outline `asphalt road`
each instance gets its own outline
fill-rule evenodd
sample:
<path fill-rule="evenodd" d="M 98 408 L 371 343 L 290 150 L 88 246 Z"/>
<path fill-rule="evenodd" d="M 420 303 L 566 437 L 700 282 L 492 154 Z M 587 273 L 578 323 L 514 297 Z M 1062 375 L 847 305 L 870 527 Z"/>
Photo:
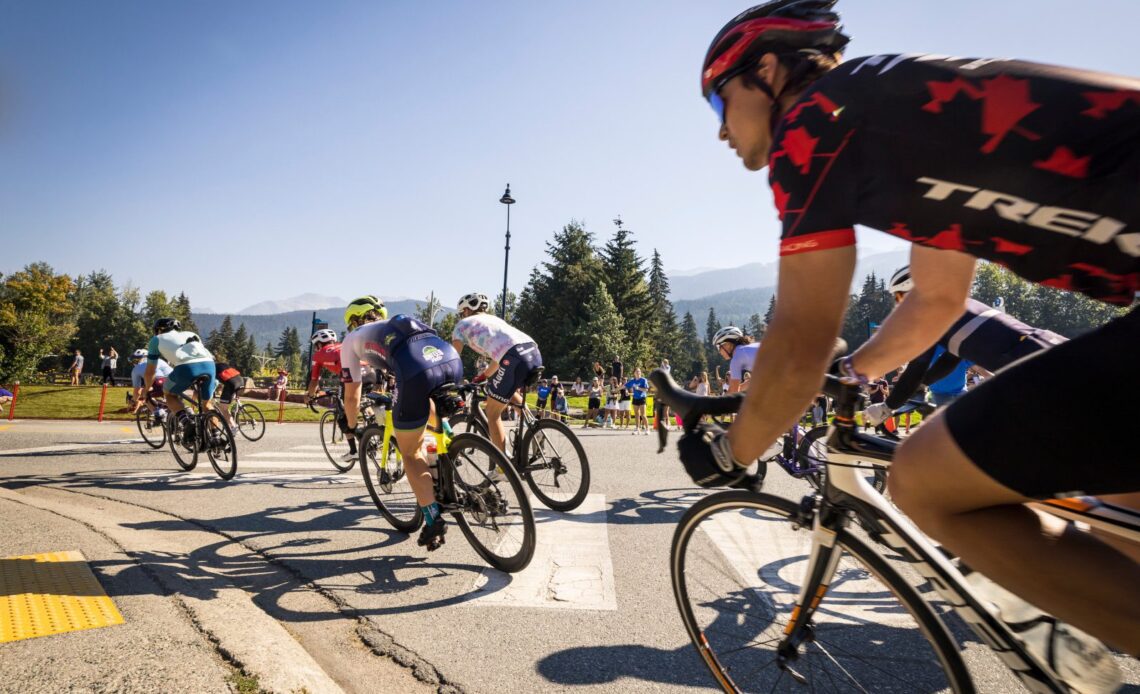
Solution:
<path fill-rule="evenodd" d="M 583 509 L 566 516 L 538 509 L 540 547 L 529 569 L 511 578 L 487 568 L 458 532 L 449 533 L 447 545 L 430 555 L 385 523 L 372 504 L 358 470 L 339 475 L 323 457 L 315 424 L 270 425 L 261 442 L 239 441 L 239 474 L 230 483 L 218 480 L 204 461 L 194 473 L 179 472 L 168 450 L 148 450 L 129 424 L 25 421 L 0 425 L 0 557 L 80 548 L 127 621 L 120 626 L 0 644 L 1 691 L 225 691 L 237 669 L 258 676 L 261 686 L 269 690 L 526 692 L 541 691 L 715 691 L 715 685 L 690 645 L 672 598 L 668 560 L 671 537 L 681 513 L 706 493 L 693 487 L 673 453 L 657 455 L 655 437 L 595 430 L 581 433 L 593 471 L 592 493 Z M 1019 691 L 1002 667 L 970 636 L 962 634 L 963 646 L 980 691 Z M 798 501 L 806 487 L 775 471 L 766 490 Z M 1140 682 L 1135 660 L 1125 660 L 1128 682 Z"/>

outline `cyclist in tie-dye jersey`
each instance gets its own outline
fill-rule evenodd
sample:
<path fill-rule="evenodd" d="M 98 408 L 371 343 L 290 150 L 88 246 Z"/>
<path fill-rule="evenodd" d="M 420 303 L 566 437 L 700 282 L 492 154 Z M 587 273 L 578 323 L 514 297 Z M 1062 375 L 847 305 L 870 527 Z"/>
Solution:
<path fill-rule="evenodd" d="M 490 360 L 490 366 L 472 380 L 476 382 L 488 380 L 486 408 L 490 437 L 497 447 L 505 451 L 505 432 L 501 417 L 503 411 L 534 370 L 543 366 L 540 351 L 532 338 L 500 318 L 486 312 L 490 304 L 488 296 L 478 293 L 471 293 L 462 297 L 456 305 L 461 318 L 456 324 L 451 337 L 453 345 L 458 353 L 466 346 Z"/>

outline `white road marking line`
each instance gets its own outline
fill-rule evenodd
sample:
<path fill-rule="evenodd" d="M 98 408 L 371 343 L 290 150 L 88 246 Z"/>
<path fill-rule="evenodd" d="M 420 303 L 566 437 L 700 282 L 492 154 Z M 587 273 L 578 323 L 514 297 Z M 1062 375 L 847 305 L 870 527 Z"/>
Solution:
<path fill-rule="evenodd" d="M 331 472 L 336 472 L 327 459 L 317 460 L 311 459 L 307 461 L 287 460 L 283 461 L 258 459 L 256 460 L 250 460 L 242 457 L 239 450 L 238 461 L 238 467 L 239 473 L 242 469 L 249 468 L 257 468 L 262 469 L 266 468 L 283 469 L 326 469 Z"/>
<path fill-rule="evenodd" d="M 476 605 L 550 608 L 554 609 L 617 610 L 613 567 L 608 537 L 605 494 L 589 494 L 579 508 L 569 514 L 560 514 L 547 510 L 532 498 L 538 529 L 535 553 L 530 565 L 520 573 L 508 575 L 487 567 L 476 580 L 474 588 L 485 593 L 471 602 Z"/>
<path fill-rule="evenodd" d="M 29 454 L 57 452 L 63 452 L 114 445 L 143 443 L 143 439 L 125 439 L 96 442 L 73 444 L 59 444 L 46 446 L 7 450 L 0 450 L 0 457 L 16 456 Z"/>
<path fill-rule="evenodd" d="M 246 457 L 253 458 L 297 458 L 313 460 L 327 460 L 327 457 L 322 453 L 320 456 L 310 452 L 302 452 L 298 453 L 290 452 L 260 452 L 247 454 Z M 347 453 L 347 448 L 344 449 Z"/>

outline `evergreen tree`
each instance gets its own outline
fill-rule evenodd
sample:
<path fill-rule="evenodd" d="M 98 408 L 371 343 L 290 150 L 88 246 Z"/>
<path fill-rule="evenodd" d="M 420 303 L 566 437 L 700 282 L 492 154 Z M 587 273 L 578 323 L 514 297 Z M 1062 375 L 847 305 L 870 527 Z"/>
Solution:
<path fill-rule="evenodd" d="M 614 220 L 617 229 L 612 238 L 604 247 L 600 253 L 606 288 L 618 313 L 622 317 L 626 335 L 629 341 L 627 347 L 621 351 L 631 371 L 634 366 L 647 365 L 652 356 L 652 346 L 649 342 L 653 312 L 653 300 L 649 293 L 645 277 L 644 262 L 637 254 L 632 232 L 623 227 L 620 218 Z"/>
<path fill-rule="evenodd" d="M 516 313 L 518 306 L 518 298 L 515 293 L 508 290 L 506 295 L 507 299 L 506 304 L 505 320 L 510 323 L 514 323 Z M 502 315 L 502 294 L 500 293 L 493 298 L 493 304 L 490 310 L 494 315 L 498 316 Z"/>
<path fill-rule="evenodd" d="M 765 325 L 770 325 L 773 319 L 776 307 L 776 297 L 774 293 L 770 299 L 768 307 L 764 316 L 764 321 Z"/>
<path fill-rule="evenodd" d="M 746 330 L 748 334 L 758 340 L 760 340 L 763 336 L 766 326 L 759 313 L 755 313 L 750 316 Z"/>
<path fill-rule="evenodd" d="M 666 358 L 675 363 L 681 356 L 679 347 L 681 334 L 673 304 L 668 298 L 670 287 L 659 252 L 654 249 L 650 264 L 648 290 L 651 303 L 651 311 L 649 323 L 649 337 L 655 358 Z"/>
<path fill-rule="evenodd" d="M 679 350 L 682 363 L 674 365 L 674 369 L 684 373 L 688 379 L 708 369 L 706 355 L 706 351 L 700 338 L 695 320 L 690 312 L 686 312 L 681 324 L 680 332 L 681 336 Z"/>
<path fill-rule="evenodd" d="M 599 359 L 599 355 L 621 354 L 629 342 L 623 328 L 623 320 L 603 283 L 597 283 L 594 292 L 586 304 L 585 319 L 572 331 L 570 343 L 574 347 L 565 363 L 569 373 L 589 373 L 593 362 Z"/>
<path fill-rule="evenodd" d="M 714 308 L 710 307 L 706 322 L 706 326 L 704 346 L 706 355 L 706 359 L 709 369 L 713 369 L 716 365 L 720 365 L 725 362 L 721 357 L 717 348 L 713 346 L 712 341 L 716 333 L 722 326 L 717 316 Z"/>
<path fill-rule="evenodd" d="M 229 353 L 229 361 L 240 371 L 244 374 L 252 374 L 256 365 L 253 357 L 256 352 L 256 346 L 243 321 L 234 334 Z"/>
<path fill-rule="evenodd" d="M 415 318 L 434 328 L 442 310 L 442 304 L 432 291 L 424 305 L 416 302 L 416 307 L 414 313 Z"/>
<path fill-rule="evenodd" d="M 185 330 L 197 333 L 198 329 L 192 318 L 192 311 L 189 299 L 183 291 L 172 303 L 171 306 L 173 316 L 179 320 Z"/>
<path fill-rule="evenodd" d="M 592 246 L 593 237 L 580 222 L 572 221 L 555 234 L 553 241 L 547 243 L 548 260 L 532 270 L 530 281 L 521 294 L 516 318 L 518 327 L 535 339 L 543 353 L 548 373 L 567 370 L 567 358 L 573 351 L 574 345 L 570 337 L 580 322 L 587 319 L 585 307 L 602 281 L 602 265 Z M 598 359 L 613 355 L 595 355 Z"/>
<path fill-rule="evenodd" d="M 301 349 L 298 331 L 296 327 L 291 326 L 284 329 L 278 343 L 277 348 L 274 354 L 279 357 L 285 358 L 285 363 L 288 363 L 288 358 L 292 356 L 301 354 Z"/>
<path fill-rule="evenodd" d="M 142 319 L 149 330 L 159 318 L 174 316 L 174 312 L 171 302 L 169 301 L 165 292 L 161 290 L 154 290 L 147 294 L 142 311 Z"/>
<path fill-rule="evenodd" d="M 207 347 L 214 355 L 217 361 L 233 362 L 236 353 L 235 346 L 235 332 L 232 325 L 232 319 L 230 315 L 226 315 L 216 332 L 210 331 L 214 337 L 213 346 L 211 346 L 211 340 L 207 338 Z"/>
<path fill-rule="evenodd" d="M 872 271 L 864 280 L 860 293 L 851 297 L 845 317 L 841 335 L 852 351 L 869 339 L 874 326 L 881 324 L 894 308 L 893 296 L 888 292 L 884 280 L 878 279 Z"/>

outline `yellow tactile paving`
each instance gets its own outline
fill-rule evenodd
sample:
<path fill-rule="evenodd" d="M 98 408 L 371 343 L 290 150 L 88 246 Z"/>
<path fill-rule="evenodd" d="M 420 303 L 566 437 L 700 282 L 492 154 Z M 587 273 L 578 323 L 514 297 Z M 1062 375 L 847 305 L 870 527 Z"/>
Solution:
<path fill-rule="evenodd" d="M 78 551 L 63 551 L 0 559 L 0 643 L 67 632 L 121 624 L 124 620 L 112 600 L 108 597 L 89 567 L 83 554 Z"/>

